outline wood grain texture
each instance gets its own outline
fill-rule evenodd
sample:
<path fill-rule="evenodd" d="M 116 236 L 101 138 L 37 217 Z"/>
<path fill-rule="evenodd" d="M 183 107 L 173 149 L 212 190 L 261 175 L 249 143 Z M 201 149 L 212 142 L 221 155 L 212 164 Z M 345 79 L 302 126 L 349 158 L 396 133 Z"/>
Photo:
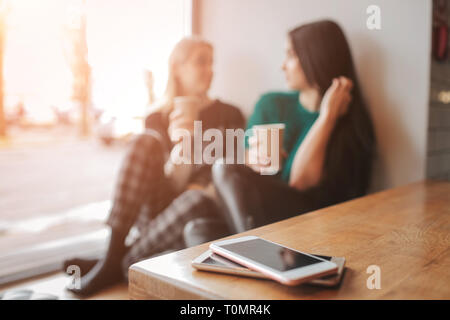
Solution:
<path fill-rule="evenodd" d="M 131 299 L 450 299 L 450 182 L 425 181 L 381 192 L 309 213 L 222 239 L 227 239 L 247 235 L 255 235 L 301 251 L 318 254 L 346 257 L 347 271 L 339 288 L 323 288 L 304 285 L 288 287 L 269 280 L 262 280 L 200 271 L 196 271 L 191 265 L 192 260 L 209 248 L 209 243 L 139 262 L 131 266 L 129 272 L 129 295 Z M 378 265 L 381 270 L 381 289 L 368 289 L 366 283 L 369 275 L 366 270 L 369 265 Z"/>

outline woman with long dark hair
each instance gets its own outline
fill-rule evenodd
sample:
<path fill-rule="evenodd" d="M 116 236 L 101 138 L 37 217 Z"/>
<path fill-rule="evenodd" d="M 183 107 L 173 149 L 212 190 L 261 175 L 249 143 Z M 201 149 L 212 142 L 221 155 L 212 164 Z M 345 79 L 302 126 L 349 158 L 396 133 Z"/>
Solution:
<path fill-rule="evenodd" d="M 256 151 L 258 144 L 254 135 L 247 140 L 248 159 L 256 158 L 256 162 L 245 165 L 225 164 L 216 163 L 213 168 L 213 178 L 217 190 L 227 211 L 228 225 L 235 232 L 240 232 L 323 207 L 364 195 L 369 186 L 375 141 L 372 124 L 356 75 L 349 46 L 341 28 L 334 21 L 324 20 L 303 25 L 290 31 L 287 38 L 286 57 L 282 68 L 285 73 L 287 82 L 293 92 L 272 92 L 264 95 L 259 99 L 247 125 L 247 129 L 260 124 L 283 123 L 285 127 L 282 150 L 285 157 L 280 172 L 272 176 L 259 174 L 263 168 L 272 165 Z"/>

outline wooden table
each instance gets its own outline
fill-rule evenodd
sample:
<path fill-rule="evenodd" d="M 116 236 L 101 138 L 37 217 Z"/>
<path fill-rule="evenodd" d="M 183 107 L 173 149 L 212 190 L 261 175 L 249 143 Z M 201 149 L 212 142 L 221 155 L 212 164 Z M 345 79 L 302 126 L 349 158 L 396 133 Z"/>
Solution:
<path fill-rule="evenodd" d="M 450 299 L 450 182 L 425 181 L 381 192 L 309 213 L 229 237 L 233 238 L 244 235 L 255 235 L 305 252 L 346 257 L 347 270 L 340 287 L 331 289 L 302 285 L 295 287 L 284 286 L 270 280 L 262 280 L 200 271 L 196 271 L 190 264 L 193 259 L 208 249 L 209 243 L 139 262 L 131 266 L 129 272 L 129 295 L 131 299 Z M 367 268 L 372 265 L 379 266 L 381 273 L 381 289 L 368 289 L 367 282 L 372 273 L 367 273 Z"/>

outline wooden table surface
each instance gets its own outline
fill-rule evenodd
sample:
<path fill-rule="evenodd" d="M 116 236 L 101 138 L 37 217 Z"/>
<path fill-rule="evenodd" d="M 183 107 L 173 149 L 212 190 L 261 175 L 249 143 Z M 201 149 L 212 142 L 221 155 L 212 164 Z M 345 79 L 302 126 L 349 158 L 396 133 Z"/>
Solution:
<path fill-rule="evenodd" d="M 306 252 L 346 258 L 346 273 L 339 288 L 323 288 L 304 285 L 289 287 L 270 280 L 262 280 L 195 270 L 191 265 L 192 260 L 209 248 L 209 243 L 139 262 L 131 266 L 129 272 L 129 295 L 131 299 L 450 299 L 450 182 L 425 181 L 381 192 L 326 208 L 225 238 L 232 238 L 244 235 L 255 235 Z M 367 282 L 372 273 L 367 273 L 367 268 L 372 265 L 380 266 L 381 289 L 368 289 Z"/>

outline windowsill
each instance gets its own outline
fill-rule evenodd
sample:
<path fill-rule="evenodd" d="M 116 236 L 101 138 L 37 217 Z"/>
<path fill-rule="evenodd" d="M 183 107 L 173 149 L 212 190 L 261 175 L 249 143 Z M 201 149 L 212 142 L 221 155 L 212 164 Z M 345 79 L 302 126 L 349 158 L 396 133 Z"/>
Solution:
<path fill-rule="evenodd" d="M 108 200 L 72 209 L 66 212 L 42 218 L 19 222 L 9 225 L 3 223 L 4 228 L 0 236 L 0 286 L 11 282 L 20 280 L 50 272 L 61 270 L 62 262 L 67 259 L 78 256 L 87 257 L 101 257 L 104 253 L 109 235 L 109 228 L 103 223 L 110 204 Z"/>

